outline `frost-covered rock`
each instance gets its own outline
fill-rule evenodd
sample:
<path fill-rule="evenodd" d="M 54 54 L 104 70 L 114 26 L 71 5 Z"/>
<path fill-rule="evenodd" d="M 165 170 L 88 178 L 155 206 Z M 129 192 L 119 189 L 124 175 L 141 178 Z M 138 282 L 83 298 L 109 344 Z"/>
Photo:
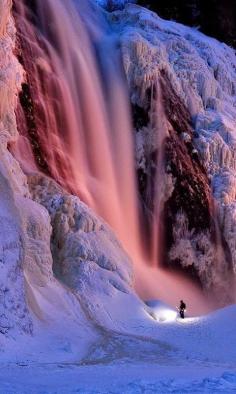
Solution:
<path fill-rule="evenodd" d="M 235 42 L 236 30 L 236 12 L 234 0 L 210 0 L 206 1 L 196 0 L 177 1 L 173 0 L 137 0 L 137 4 L 144 6 L 152 10 L 165 19 L 177 21 L 189 26 L 195 26 L 207 35 L 214 37 L 230 45 L 235 47 L 236 41 Z"/>
<path fill-rule="evenodd" d="M 126 3 L 134 3 L 137 1 L 135 0 L 95 0 L 95 2 L 109 11 L 114 11 L 116 9 L 122 8 L 124 7 Z"/>
<path fill-rule="evenodd" d="M 10 10 L 11 2 L 3 0 L 0 3 L 0 225 L 1 229 L 0 240 L 0 262 L 1 268 L 0 291 L 0 332 L 3 334 L 12 335 L 15 330 L 32 333 L 32 322 L 29 314 L 24 283 L 23 265 L 24 261 L 24 254 L 23 235 L 20 212 L 17 207 L 16 197 L 19 193 L 23 196 L 28 194 L 26 183 L 26 178 L 21 171 L 19 165 L 7 149 L 7 144 L 17 138 L 17 132 L 14 111 L 17 95 L 22 79 L 22 69 L 13 55 L 15 30 L 12 18 L 10 16 Z"/>
<path fill-rule="evenodd" d="M 167 246 L 175 242 L 173 238 L 174 217 L 184 211 L 197 242 L 198 237 L 207 237 L 209 246 L 212 251 L 217 243 L 217 221 L 219 220 L 223 243 L 230 252 L 222 263 L 226 271 L 236 268 L 234 240 L 236 236 L 235 229 L 235 172 L 236 88 L 236 63 L 234 50 L 224 44 L 205 36 L 195 29 L 161 19 L 155 14 L 138 6 L 129 4 L 123 10 L 110 14 L 111 23 L 120 36 L 122 48 L 124 66 L 130 89 L 131 100 L 134 110 L 137 146 L 137 165 L 141 179 L 141 192 L 145 191 L 146 174 L 148 173 L 148 165 L 152 169 L 153 156 L 158 148 L 153 137 L 152 112 L 153 87 L 157 81 L 161 81 L 162 93 L 170 138 L 166 138 L 166 173 L 172 175 L 173 181 L 172 195 L 166 205 L 168 214 L 167 221 Z M 206 262 L 197 263 L 197 248 L 192 248 L 193 257 L 184 258 L 186 251 L 182 250 L 182 257 L 177 260 L 184 266 L 191 265 L 200 275 L 205 270 L 206 277 L 214 277 L 215 256 Z M 182 241 L 180 237 L 176 250 L 180 250 Z M 171 251 L 170 259 L 175 258 Z M 168 227 L 168 220 L 172 221 Z"/>
<path fill-rule="evenodd" d="M 133 277 L 131 262 L 114 235 L 112 231 L 104 221 L 96 216 L 78 197 L 69 195 L 52 180 L 44 176 L 36 175 L 28 178 L 31 192 L 33 199 L 44 206 L 50 214 L 52 227 L 51 248 L 53 259 L 53 270 L 57 278 L 75 293 L 79 298 L 81 304 L 91 320 L 101 327 L 120 331 L 126 321 L 133 317 L 128 317 L 123 303 L 131 304 L 134 309 L 143 307 L 132 289 Z"/>

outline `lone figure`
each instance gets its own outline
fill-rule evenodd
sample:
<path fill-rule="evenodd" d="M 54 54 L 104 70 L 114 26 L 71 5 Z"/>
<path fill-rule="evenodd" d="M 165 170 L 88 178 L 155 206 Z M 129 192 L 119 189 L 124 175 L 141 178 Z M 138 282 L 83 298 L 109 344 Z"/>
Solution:
<path fill-rule="evenodd" d="M 179 313 L 181 318 L 184 319 L 185 315 L 186 307 L 186 305 L 183 301 L 182 299 L 180 302 L 179 311 Z"/>

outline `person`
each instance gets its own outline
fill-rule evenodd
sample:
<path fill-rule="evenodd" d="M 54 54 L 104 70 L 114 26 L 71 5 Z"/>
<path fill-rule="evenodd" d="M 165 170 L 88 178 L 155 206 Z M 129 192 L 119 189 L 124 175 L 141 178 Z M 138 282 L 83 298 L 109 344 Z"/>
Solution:
<path fill-rule="evenodd" d="M 186 305 L 183 301 L 182 299 L 180 302 L 179 311 L 179 313 L 181 318 L 184 319 L 185 315 L 186 307 Z"/>

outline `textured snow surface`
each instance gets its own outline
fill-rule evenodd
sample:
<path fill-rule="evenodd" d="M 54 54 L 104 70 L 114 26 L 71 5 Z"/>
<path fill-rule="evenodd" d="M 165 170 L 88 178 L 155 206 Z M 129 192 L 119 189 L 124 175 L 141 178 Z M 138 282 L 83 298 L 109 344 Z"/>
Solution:
<path fill-rule="evenodd" d="M 37 368 L 27 365 L 23 366 L 10 366 L 1 368 L 0 373 L 1 385 L 0 394 L 37 394 L 41 393 L 48 394 L 72 394 L 76 393 L 83 394 L 141 394 L 146 393 L 150 394 L 185 393 L 215 393 L 213 394 L 223 393 L 227 394 L 234 393 L 236 388 L 236 373 L 230 369 L 224 372 L 221 368 L 212 369 L 208 367 L 199 367 L 193 366 L 190 371 L 184 367 L 169 367 L 146 365 L 119 366 L 115 365 L 105 367 L 103 366 L 87 366 L 81 367 L 74 365 L 58 364 L 54 365 L 40 366 Z M 140 375 L 145 376 L 141 380 Z"/>
<path fill-rule="evenodd" d="M 234 393 L 236 389 L 236 349 L 235 336 L 236 306 L 232 306 L 202 318 L 189 318 L 172 322 L 155 323 L 155 327 L 150 330 L 150 325 L 139 322 L 137 329 L 145 335 L 127 335 L 104 332 L 87 350 L 82 359 L 68 362 L 61 361 L 42 363 L 33 363 L 26 359 L 22 362 L 10 363 L 2 363 L 0 369 L 0 393 L 8 394 L 13 393 L 58 393 L 62 394 L 69 393 L 97 394 L 114 393 L 209 393 Z M 166 305 L 156 302 L 152 302 L 152 312 L 161 307 L 166 308 Z M 66 351 L 70 351 L 69 346 Z"/>
<path fill-rule="evenodd" d="M 44 205 L 50 215 L 53 229 L 51 240 L 51 247 L 54 263 L 54 271 L 58 279 L 62 282 L 78 296 L 80 303 L 88 316 L 96 325 L 113 330 L 123 331 L 125 325 L 129 328 L 132 324 L 132 320 L 136 321 L 137 316 L 129 315 L 124 309 L 124 305 L 129 305 L 131 309 L 142 317 L 146 316 L 145 306 L 138 298 L 132 289 L 133 278 L 130 260 L 106 223 L 95 215 L 91 210 L 76 197 L 65 193 L 54 181 L 42 176 L 32 176 L 29 180 L 30 189 L 34 199 Z"/>

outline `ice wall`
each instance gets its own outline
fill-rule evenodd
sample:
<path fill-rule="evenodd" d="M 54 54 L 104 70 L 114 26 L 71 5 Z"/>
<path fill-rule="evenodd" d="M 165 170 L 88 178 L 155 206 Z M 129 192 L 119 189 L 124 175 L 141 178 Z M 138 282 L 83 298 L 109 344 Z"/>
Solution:
<path fill-rule="evenodd" d="M 171 239 L 169 258 L 175 264 L 191 267 L 197 272 L 204 286 L 215 285 L 226 278 L 236 268 L 235 251 L 235 146 L 236 67 L 235 51 L 224 44 L 205 36 L 196 30 L 176 23 L 163 20 L 153 13 L 135 5 L 127 5 L 125 10 L 116 12 L 109 16 L 114 28 L 120 35 L 122 46 L 124 64 L 130 89 L 131 101 L 133 105 L 137 145 L 137 167 L 142 179 L 148 176 L 148 170 L 152 159 L 151 155 L 156 149 L 150 119 L 150 90 L 156 80 L 161 78 L 163 82 L 163 93 L 171 138 L 167 143 L 166 156 L 166 177 L 170 195 L 166 208 L 168 214 L 171 201 L 171 224 L 168 228 L 167 238 Z M 221 242 L 226 255 L 219 264 L 215 252 Z M 187 220 L 184 225 L 187 230 L 181 230 L 179 219 L 187 214 Z M 181 163 L 181 151 L 185 158 Z M 174 159 L 176 151 L 178 160 Z M 189 169 L 185 172 L 186 165 Z"/>

